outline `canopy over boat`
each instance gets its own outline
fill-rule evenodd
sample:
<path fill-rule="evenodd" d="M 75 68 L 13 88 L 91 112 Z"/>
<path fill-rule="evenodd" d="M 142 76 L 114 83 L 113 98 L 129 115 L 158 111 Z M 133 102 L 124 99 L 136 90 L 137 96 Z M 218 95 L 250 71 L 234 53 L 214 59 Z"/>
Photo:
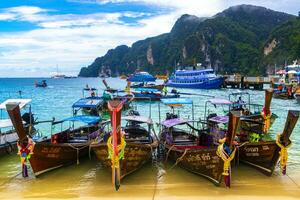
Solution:
<path fill-rule="evenodd" d="M 154 124 L 153 123 L 152 119 L 151 119 L 147 117 L 143 116 L 130 115 L 128 116 L 122 117 L 122 120 L 133 121 L 144 123 L 150 124 Z"/>
<path fill-rule="evenodd" d="M 184 124 L 190 121 L 190 120 L 183 119 L 177 118 L 173 118 L 175 119 L 170 119 L 166 120 L 161 123 L 162 125 L 168 128 L 170 128 L 174 126 Z"/>
<path fill-rule="evenodd" d="M 90 97 L 86 98 L 82 98 L 80 99 L 71 106 L 74 108 L 96 108 L 105 100 L 101 97 Z"/>
<path fill-rule="evenodd" d="M 206 102 L 208 102 L 215 105 L 231 105 L 234 103 L 226 99 L 222 99 L 214 98 L 215 99 L 210 99 Z"/>
<path fill-rule="evenodd" d="M 161 100 L 165 105 L 172 106 L 180 106 L 184 105 L 193 104 L 193 101 L 191 99 L 181 98 L 175 98 L 177 99 L 173 98 L 175 99 L 161 99 Z"/>
<path fill-rule="evenodd" d="M 91 124 L 96 124 L 100 122 L 101 118 L 96 116 L 82 115 L 77 115 L 79 116 L 75 116 L 64 119 L 61 122 L 71 121 L 69 122 L 80 122 L 85 123 L 90 125 Z"/>
<path fill-rule="evenodd" d="M 157 79 L 156 78 L 147 72 L 140 72 L 136 73 L 131 76 L 127 79 L 127 81 L 134 82 L 153 82 Z"/>
<path fill-rule="evenodd" d="M 216 117 L 209 118 L 209 121 L 220 124 L 227 124 L 229 121 L 229 116 L 214 116 Z"/>
<path fill-rule="evenodd" d="M 7 99 L 7 100 L 0 104 L 0 109 L 6 109 L 6 104 L 12 104 L 14 103 L 19 104 L 20 109 L 24 108 L 27 105 L 33 100 L 29 99 Z"/>
<path fill-rule="evenodd" d="M 142 92 L 150 92 L 150 93 L 152 92 L 155 93 L 160 91 L 158 89 L 150 88 L 136 88 L 135 91 Z"/>

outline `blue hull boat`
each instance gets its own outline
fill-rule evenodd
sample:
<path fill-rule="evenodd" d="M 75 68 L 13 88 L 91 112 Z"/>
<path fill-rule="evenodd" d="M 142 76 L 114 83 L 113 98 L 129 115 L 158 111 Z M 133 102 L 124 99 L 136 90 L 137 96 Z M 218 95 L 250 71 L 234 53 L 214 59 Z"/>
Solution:
<path fill-rule="evenodd" d="M 192 83 L 177 83 L 169 82 L 168 81 L 167 86 L 171 87 L 182 88 L 201 89 L 219 89 L 222 85 L 224 81 L 224 79 L 223 77 L 219 77 L 214 79 L 213 79 L 205 81 L 206 82 Z"/>
<path fill-rule="evenodd" d="M 134 100 L 139 101 L 139 100 L 142 101 L 147 100 L 156 101 L 160 101 L 162 99 L 179 98 L 181 96 L 178 94 L 167 95 L 155 94 L 146 94 L 134 93 L 133 91 L 134 96 Z"/>
<path fill-rule="evenodd" d="M 152 76 L 152 75 L 147 72 L 136 72 L 136 73 L 128 77 L 127 81 L 134 82 L 155 82 L 156 80 L 156 78 Z"/>
<path fill-rule="evenodd" d="M 201 89 L 217 89 L 221 87 L 224 82 L 224 77 L 218 76 L 217 77 L 212 69 L 201 69 L 199 70 L 176 70 L 174 74 L 171 76 L 166 85 L 170 87 L 182 88 Z"/>
<path fill-rule="evenodd" d="M 149 100 L 154 101 L 160 101 L 162 99 L 178 98 L 181 96 L 178 94 L 164 94 L 158 90 L 157 89 L 143 88 L 137 88 L 135 91 L 131 92 L 134 96 L 134 100 L 139 101 Z"/>

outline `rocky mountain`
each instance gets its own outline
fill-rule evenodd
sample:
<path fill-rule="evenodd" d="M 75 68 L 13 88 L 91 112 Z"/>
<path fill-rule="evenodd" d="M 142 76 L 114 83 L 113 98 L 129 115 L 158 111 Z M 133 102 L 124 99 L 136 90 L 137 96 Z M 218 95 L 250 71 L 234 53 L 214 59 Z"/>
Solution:
<path fill-rule="evenodd" d="M 272 71 L 272 69 L 275 64 L 279 65 L 283 65 L 285 63 L 291 64 L 295 60 L 300 58 L 300 18 L 296 19 L 290 20 L 289 21 L 276 28 L 273 30 L 264 46 L 264 56 L 262 65 L 267 67 L 268 71 Z"/>
<path fill-rule="evenodd" d="M 131 73 L 138 68 L 154 73 L 162 73 L 171 72 L 174 68 L 175 63 L 185 66 L 200 62 L 205 66 L 210 66 L 215 69 L 218 73 L 233 73 L 237 72 L 250 75 L 263 74 L 267 71 L 270 66 L 277 62 L 278 66 L 284 60 L 290 61 L 300 57 L 299 46 L 300 39 L 299 34 L 299 19 L 295 16 L 261 7 L 249 5 L 239 5 L 227 9 L 210 18 L 201 18 L 194 16 L 185 14 L 178 19 L 169 34 L 168 33 L 136 42 L 130 47 L 123 45 L 110 50 L 103 56 L 97 58 L 90 66 L 81 69 L 79 76 L 90 77 L 98 76 L 98 73 L 103 67 L 110 68 L 113 74 L 126 74 Z M 293 42 L 293 49 L 288 49 Z"/>

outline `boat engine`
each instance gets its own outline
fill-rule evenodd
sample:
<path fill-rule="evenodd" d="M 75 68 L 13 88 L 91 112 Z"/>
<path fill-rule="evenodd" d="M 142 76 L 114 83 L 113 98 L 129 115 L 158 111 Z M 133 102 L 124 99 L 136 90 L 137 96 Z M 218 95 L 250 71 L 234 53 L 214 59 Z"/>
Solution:
<path fill-rule="evenodd" d="M 130 110 L 128 113 L 129 116 L 140 116 L 139 112 L 134 110 Z"/>
<path fill-rule="evenodd" d="M 26 114 L 25 112 L 22 116 L 22 120 L 25 121 L 25 125 L 29 125 L 30 123 L 34 123 L 34 114 L 26 112 Z"/>
<path fill-rule="evenodd" d="M 166 113 L 166 120 L 173 119 L 174 119 L 178 118 L 178 115 L 176 114 L 170 113 Z"/>

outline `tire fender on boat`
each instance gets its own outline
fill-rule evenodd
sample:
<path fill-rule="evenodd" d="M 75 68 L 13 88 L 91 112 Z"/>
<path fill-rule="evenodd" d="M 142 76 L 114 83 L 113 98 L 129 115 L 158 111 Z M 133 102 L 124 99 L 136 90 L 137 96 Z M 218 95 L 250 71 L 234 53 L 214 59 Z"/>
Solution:
<path fill-rule="evenodd" d="M 5 150 L 7 154 L 11 154 L 13 151 L 13 147 L 11 143 L 9 142 L 4 143 L 7 144 L 5 146 Z"/>

